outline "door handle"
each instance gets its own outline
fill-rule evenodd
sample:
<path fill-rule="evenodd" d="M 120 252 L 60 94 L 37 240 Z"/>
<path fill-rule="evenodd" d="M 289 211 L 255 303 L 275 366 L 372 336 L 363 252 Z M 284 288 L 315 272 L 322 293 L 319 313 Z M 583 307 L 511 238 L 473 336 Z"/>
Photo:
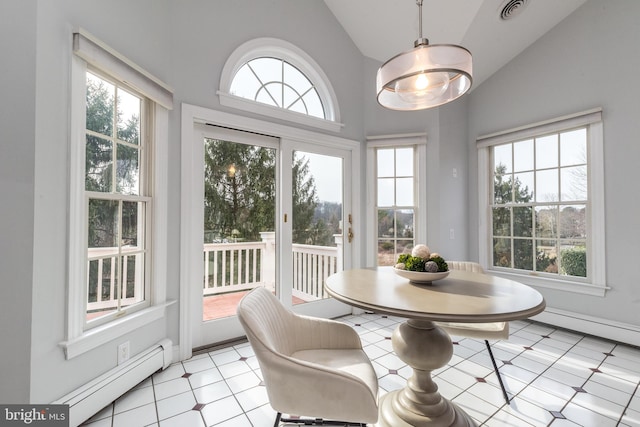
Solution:
<path fill-rule="evenodd" d="M 347 235 L 348 237 L 348 242 L 351 243 L 353 239 L 354 235 L 354 234 L 351 227 L 350 228 L 349 226 Z"/>

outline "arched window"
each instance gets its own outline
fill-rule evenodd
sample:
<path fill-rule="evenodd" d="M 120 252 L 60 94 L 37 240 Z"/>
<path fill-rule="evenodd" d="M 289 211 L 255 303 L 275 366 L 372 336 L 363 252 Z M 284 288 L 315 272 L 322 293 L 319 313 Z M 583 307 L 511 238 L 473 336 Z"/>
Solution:
<path fill-rule="evenodd" d="M 343 125 L 339 122 L 339 114 L 335 94 L 326 76 L 312 58 L 295 46 L 285 41 L 269 38 L 260 38 L 241 45 L 228 59 L 223 70 L 218 93 L 222 105 L 228 106 L 328 130 L 339 131 Z"/>

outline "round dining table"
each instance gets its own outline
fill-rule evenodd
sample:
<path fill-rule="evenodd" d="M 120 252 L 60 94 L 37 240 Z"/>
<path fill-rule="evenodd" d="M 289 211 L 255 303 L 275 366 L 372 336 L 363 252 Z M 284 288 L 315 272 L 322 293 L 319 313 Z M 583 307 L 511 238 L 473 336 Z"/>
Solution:
<path fill-rule="evenodd" d="M 528 286 L 515 281 L 486 274 L 452 270 L 447 277 L 436 281 L 415 283 L 396 274 L 392 266 L 378 268 L 346 270 L 327 277 L 325 285 L 327 292 L 337 300 L 368 311 L 401 317 L 408 319 L 399 325 L 392 335 L 392 346 L 397 356 L 413 369 L 413 375 L 408 379 L 404 388 L 387 393 L 380 397 L 378 427 L 437 426 L 477 426 L 476 421 L 467 414 L 459 406 L 440 395 L 431 373 L 447 364 L 453 355 L 453 346 L 450 336 L 434 322 L 479 323 L 509 321 L 529 318 L 542 312 L 545 307 L 545 300 L 539 292 Z"/>

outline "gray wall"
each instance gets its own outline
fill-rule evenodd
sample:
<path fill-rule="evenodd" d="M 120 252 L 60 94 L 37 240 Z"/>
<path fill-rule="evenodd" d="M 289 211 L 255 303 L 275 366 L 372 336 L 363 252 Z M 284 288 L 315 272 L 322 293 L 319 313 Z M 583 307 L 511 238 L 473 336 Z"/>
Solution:
<path fill-rule="evenodd" d="M 33 253 L 34 232 L 33 228 L 35 131 L 32 125 L 36 117 L 35 85 L 36 46 L 35 1 L 0 2 L 0 95 L 2 99 L 0 103 L 0 329 L 0 375 L 2 382 L 0 389 L 0 403 L 16 403 L 28 401 L 29 395 L 31 340 L 31 316 Z"/>
<path fill-rule="evenodd" d="M 427 212 L 418 213 L 427 217 L 427 241 L 418 243 L 424 243 L 450 260 L 466 260 L 469 255 L 466 240 L 468 219 L 467 214 L 468 206 L 466 197 L 467 191 L 467 130 L 466 125 L 467 101 L 466 96 L 439 108 L 412 112 L 400 112 L 385 109 L 378 104 L 376 98 L 376 72 L 381 64 L 368 58 L 365 63 L 365 77 L 363 82 L 365 125 L 365 136 L 416 133 L 427 133 L 427 181 L 420 184 L 421 197 L 427 197 Z M 450 229 L 454 229 L 455 239 L 450 239 Z M 457 169 L 457 178 L 453 177 L 453 168 Z M 361 201 L 365 207 L 366 200 Z"/>
<path fill-rule="evenodd" d="M 34 241 L 32 262 L 33 276 L 32 283 L 24 282 L 33 289 L 31 340 L 31 375 L 29 401 L 36 403 L 50 402 L 115 366 L 117 361 L 117 344 L 130 340 L 132 356 L 166 337 L 166 320 L 162 319 L 75 358 L 66 360 L 59 343 L 65 340 L 67 275 L 68 258 L 67 253 L 69 186 L 68 160 L 70 91 L 69 85 L 72 31 L 79 27 L 85 28 L 125 56 L 133 59 L 141 66 L 162 79 L 168 78 L 167 70 L 170 59 L 166 53 L 168 13 L 164 7 L 149 7 L 153 2 L 66 1 L 38 1 L 33 23 L 37 26 L 37 46 L 35 86 L 36 115 L 20 124 L 25 129 L 35 129 L 35 174 L 33 220 Z"/>
<path fill-rule="evenodd" d="M 640 222 L 637 217 L 640 206 L 640 191 L 634 181 L 638 170 L 640 123 L 638 119 L 640 90 L 637 80 L 640 73 L 640 58 L 638 54 L 640 3 L 636 0 L 591 0 L 579 9 L 479 87 L 469 96 L 469 165 L 470 181 L 477 175 L 475 140 L 478 136 L 596 107 L 603 107 L 604 133 L 604 148 L 607 284 L 612 288 L 604 298 L 584 296 L 560 291 L 541 289 L 548 303 L 552 307 L 640 326 L 640 289 L 638 277 L 633 266 L 637 265 L 637 249 L 640 238 Z M 472 257 L 477 259 L 478 236 L 477 196 L 470 185 L 469 199 L 470 209 L 469 239 Z"/>
<path fill-rule="evenodd" d="M 180 206 L 180 106 L 182 102 L 221 109 L 216 95 L 221 71 L 228 56 L 239 44 L 256 37 L 277 37 L 291 42 L 313 57 L 330 79 L 337 94 L 344 127 L 339 136 L 360 140 L 363 134 L 363 122 L 361 81 L 363 58 L 322 1 L 302 2 L 294 0 L 256 1 L 250 4 L 229 0 L 210 1 L 130 0 L 25 0 L 21 2 L 2 2 L 0 53 L 12 61 L 2 61 L 2 107 L 2 155 L 0 159 L 0 188 L 3 200 L 0 206 L 2 238 L 0 242 L 2 277 L 2 351 L 0 402 L 51 402 L 116 365 L 117 344 L 130 340 L 132 356 L 167 336 L 177 345 L 179 338 L 179 304 L 173 304 L 166 317 L 73 359 L 66 360 L 59 343 L 65 339 L 66 318 L 68 209 L 69 198 L 68 155 L 69 131 L 69 83 L 72 31 L 80 26 L 175 89 L 175 108 L 170 114 L 169 180 L 167 291 L 169 300 L 179 298 L 180 228 Z"/>

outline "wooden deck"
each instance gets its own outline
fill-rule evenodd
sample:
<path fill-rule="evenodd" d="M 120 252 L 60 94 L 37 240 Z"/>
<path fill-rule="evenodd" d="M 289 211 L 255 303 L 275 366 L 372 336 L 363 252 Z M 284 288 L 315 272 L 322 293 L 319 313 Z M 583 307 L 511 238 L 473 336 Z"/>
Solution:
<path fill-rule="evenodd" d="M 209 296 L 203 298 L 203 321 L 214 320 L 235 315 L 237 305 L 242 298 L 248 291 L 240 291 L 231 293 Z M 305 301 L 294 296 L 293 295 L 292 300 L 293 305 L 304 303 Z"/>
<path fill-rule="evenodd" d="M 248 291 L 238 291 L 240 292 L 235 292 L 217 295 L 209 296 L 203 298 L 203 321 L 214 320 L 235 315 L 237 305 L 242 298 Z M 87 313 L 86 318 L 88 321 L 111 312 L 112 310 L 107 310 L 90 313 Z M 293 305 L 304 303 L 305 301 L 294 296 L 293 295 L 292 300 Z"/>

